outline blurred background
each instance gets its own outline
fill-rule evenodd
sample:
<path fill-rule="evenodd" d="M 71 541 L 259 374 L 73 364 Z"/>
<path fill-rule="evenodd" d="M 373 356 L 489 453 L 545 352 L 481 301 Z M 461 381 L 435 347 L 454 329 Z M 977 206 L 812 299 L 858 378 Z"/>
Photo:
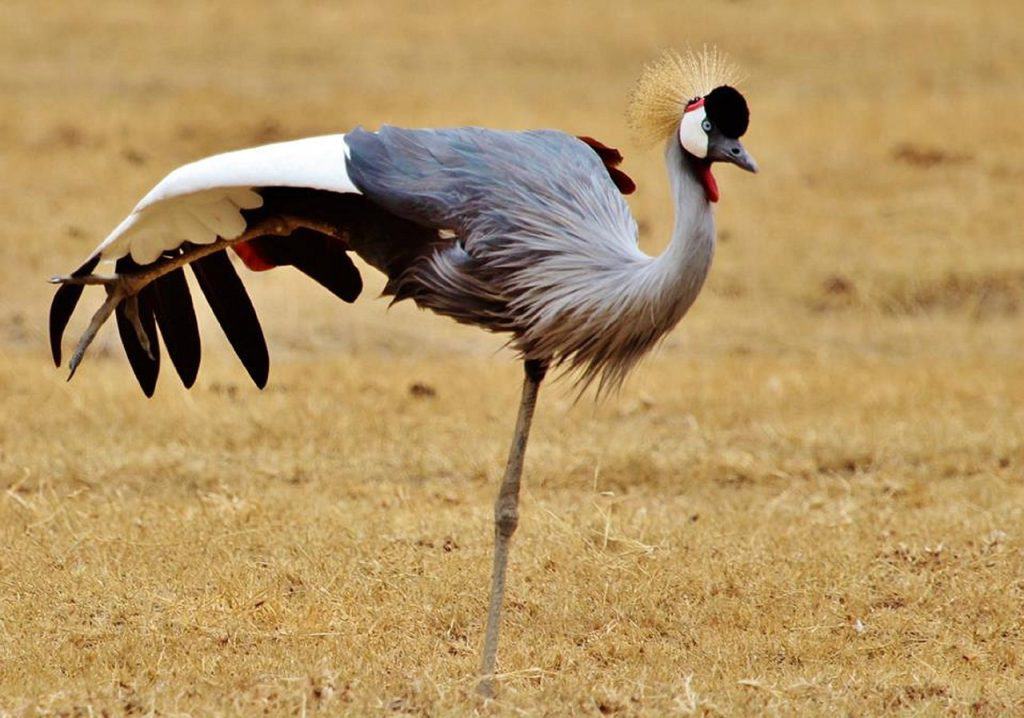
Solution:
<path fill-rule="evenodd" d="M 244 276 L 267 333 L 273 366 L 267 391 L 252 389 L 208 311 L 203 315 L 204 363 L 196 389 L 186 394 L 166 365 L 153 401 L 141 397 L 112 328 L 107 326 L 72 384 L 50 363 L 45 334 L 50 275 L 72 270 L 151 186 L 177 165 L 210 154 L 261 143 L 378 125 L 557 128 L 619 147 L 640 190 L 630 198 L 646 252 L 661 252 L 673 223 L 660 150 L 635 144 L 623 118 L 628 91 L 643 65 L 664 49 L 718 45 L 743 68 L 752 117 L 745 143 L 763 170 L 756 176 L 720 169 L 719 247 L 707 286 L 688 317 L 613 400 L 574 404 L 567 382 L 546 387 L 527 470 L 528 495 L 515 560 L 505 667 L 533 671 L 509 680 L 508 705 L 533 713 L 565 705 L 656 713 L 711 704 L 724 712 L 954 707 L 1008 710 L 1020 700 L 1021 521 L 1024 267 L 1021 208 L 1024 197 L 1024 3 L 1005 1 L 532 2 L 33 2 L 6 0 L 0 22 L 0 214 L 0 490 L 0 662 L 0 712 L 5 707 L 295 711 L 312 706 L 365 710 L 460 711 L 475 664 L 489 547 L 488 510 L 512 423 L 519 371 L 499 339 L 403 305 L 389 310 L 370 271 L 362 299 L 348 307 L 289 269 Z M 740 680 L 804 689 L 758 694 Z M 635 595 L 628 622 L 620 614 L 625 583 Z M 67 336 L 77 336 L 89 313 L 80 309 Z M 809 622 L 818 628 L 797 638 L 790 627 Z M 911 656 L 931 667 L 910 673 Z"/>

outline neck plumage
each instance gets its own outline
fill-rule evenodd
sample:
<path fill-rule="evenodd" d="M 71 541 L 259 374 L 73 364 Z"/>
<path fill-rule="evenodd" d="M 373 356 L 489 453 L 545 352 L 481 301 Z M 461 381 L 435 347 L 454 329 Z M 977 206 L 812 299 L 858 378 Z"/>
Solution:
<path fill-rule="evenodd" d="M 696 299 L 709 270 L 714 248 L 714 220 L 698 167 L 683 151 L 674 136 L 666 149 L 666 160 L 675 206 L 676 220 L 673 236 L 667 248 L 656 258 L 642 253 L 635 243 L 608 243 L 612 251 L 607 255 L 580 254 L 591 264 L 585 266 L 585 281 L 570 276 L 579 291 L 564 291 L 565 283 L 542 285 L 533 306 L 537 307 L 526 330 L 515 342 L 527 358 L 563 357 L 568 369 L 580 369 L 579 385 L 582 389 L 599 377 L 598 393 L 618 387 L 635 364 L 676 325 Z M 593 251 L 606 245 L 587 241 L 582 245 Z M 568 265 L 578 271 L 578 264 Z"/>
<path fill-rule="evenodd" d="M 694 302 L 702 287 L 709 270 L 715 247 L 715 229 L 713 213 L 695 161 L 684 153 L 677 139 L 673 137 L 667 143 L 665 157 L 675 208 L 675 226 L 669 245 L 650 265 L 650 290 L 656 294 L 649 299 L 661 305 L 661 312 L 672 325 L 680 319 Z"/>
<path fill-rule="evenodd" d="M 584 387 L 600 374 L 599 392 L 619 386 L 638 360 L 658 343 L 682 318 L 698 296 L 710 267 L 715 245 L 714 219 L 697 164 L 684 154 L 674 136 L 669 142 L 665 155 L 676 212 L 675 228 L 669 246 L 657 257 L 644 257 L 639 263 L 608 275 L 615 285 L 594 293 L 595 304 L 613 304 L 594 308 L 590 316 L 600 318 L 601 326 L 588 326 L 584 350 L 575 353 L 573 366 L 585 366 L 581 379 Z"/>

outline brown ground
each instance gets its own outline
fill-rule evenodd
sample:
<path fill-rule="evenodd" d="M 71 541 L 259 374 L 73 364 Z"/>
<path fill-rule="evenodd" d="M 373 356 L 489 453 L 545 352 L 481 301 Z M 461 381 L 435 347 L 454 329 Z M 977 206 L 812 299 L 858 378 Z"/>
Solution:
<path fill-rule="evenodd" d="M 7 1 L 0 26 L 0 212 L 4 218 L 0 287 L 0 714 L 437 714 L 1005 715 L 1024 711 L 1024 359 L 1024 242 L 1020 241 L 1024 195 L 1024 4 L 1017 2 L 611 2 L 425 3 L 127 3 Z M 252 389 L 210 317 L 204 317 L 204 371 L 191 394 L 166 370 L 153 401 L 142 398 L 109 327 L 72 385 L 49 363 L 44 334 L 48 274 L 71 269 L 153 183 L 177 164 L 218 150 L 384 122 L 566 128 L 620 146 L 641 189 L 633 200 L 649 251 L 659 251 L 672 219 L 658 153 L 631 145 L 623 122 L 624 97 L 641 64 L 663 47 L 717 42 L 745 66 L 753 120 L 747 143 L 764 168 L 757 178 L 721 170 L 720 247 L 708 286 L 690 316 L 612 401 L 574 405 L 565 384 L 545 388 L 527 466 L 523 519 L 514 549 L 498 702 L 485 706 L 472 697 L 489 568 L 490 508 L 512 425 L 519 370 L 496 338 L 372 298 L 348 308 L 286 270 L 248 278 L 275 360 L 267 391 Z"/>

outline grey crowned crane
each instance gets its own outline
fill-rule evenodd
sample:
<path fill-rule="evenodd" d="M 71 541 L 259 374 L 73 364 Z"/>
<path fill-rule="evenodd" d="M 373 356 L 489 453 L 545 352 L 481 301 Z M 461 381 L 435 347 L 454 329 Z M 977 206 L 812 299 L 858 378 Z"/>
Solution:
<path fill-rule="evenodd" d="M 495 541 L 492 582 L 482 658 L 480 692 L 491 696 L 510 539 L 518 524 L 518 498 L 524 455 L 539 387 L 549 367 L 575 373 L 584 389 L 596 379 L 599 392 L 619 385 L 637 361 L 677 324 L 696 299 L 709 269 L 716 240 L 712 204 L 720 198 L 712 164 L 726 161 L 754 173 L 757 167 L 738 139 L 747 130 L 749 114 L 745 99 L 731 84 L 731 68 L 717 52 L 681 57 L 671 52 L 644 70 L 631 99 L 630 124 L 652 139 L 661 139 L 677 213 L 674 232 L 666 251 L 654 258 L 639 250 L 637 226 L 622 195 L 635 187 L 619 168 L 621 154 L 592 139 L 549 130 L 513 132 L 476 128 L 363 130 L 280 143 L 213 156 L 178 168 L 153 188 L 75 272 L 52 280 L 59 285 L 50 310 L 50 339 L 54 362 L 60 366 L 62 335 L 86 285 L 103 285 L 107 296 L 80 339 L 69 363 L 72 376 L 100 327 L 113 313 L 130 364 L 146 396 L 153 393 L 160 365 L 160 340 L 185 387 L 193 385 L 200 363 L 199 333 L 184 269 L 188 265 L 231 344 L 255 383 L 263 388 L 268 376 L 268 351 L 256 313 L 226 251 L 230 248 L 251 271 L 292 265 L 348 303 L 361 293 L 362 281 L 350 253 L 387 275 L 385 294 L 489 331 L 505 333 L 524 362 L 525 375 L 513 442 L 495 506 Z M 114 264 L 112 273 L 96 273 L 102 261 Z"/>

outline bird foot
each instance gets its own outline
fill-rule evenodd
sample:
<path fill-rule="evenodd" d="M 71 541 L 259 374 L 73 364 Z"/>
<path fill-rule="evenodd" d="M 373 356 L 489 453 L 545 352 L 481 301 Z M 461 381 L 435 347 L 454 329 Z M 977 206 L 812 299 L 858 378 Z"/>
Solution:
<path fill-rule="evenodd" d="M 476 694 L 485 700 L 493 700 L 495 696 L 494 680 L 493 676 L 484 676 L 479 682 L 476 687 Z"/>
<path fill-rule="evenodd" d="M 222 250 L 234 244 L 265 235 L 287 236 L 302 227 L 338 238 L 343 236 L 338 228 L 324 223 L 284 215 L 270 217 L 230 240 L 220 239 L 210 244 L 186 246 L 152 264 L 146 265 L 130 273 L 108 275 L 86 274 L 80 276 L 70 275 L 51 277 L 50 283 L 65 285 L 100 285 L 106 289 L 107 299 L 93 316 L 88 327 L 80 339 L 69 362 L 70 371 L 68 381 L 72 378 L 86 351 L 100 329 L 121 302 L 125 301 L 125 316 L 132 325 L 141 345 L 150 357 L 154 358 L 148 337 L 141 323 L 136 296 L 146 286 L 167 273 L 201 258 Z"/>
<path fill-rule="evenodd" d="M 107 299 L 94 314 L 88 326 L 78 342 L 70 360 L 68 382 L 72 379 L 86 352 L 100 329 L 121 302 L 126 302 L 125 313 L 132 325 L 142 347 L 152 359 L 152 350 L 146 333 L 142 325 L 139 315 L 137 294 L 147 283 L 143 277 L 128 275 L 114 275 L 110 276 L 89 274 L 77 277 L 73 276 L 60 276 L 52 278 L 50 282 L 60 284 L 103 285 L 107 292 Z"/>

